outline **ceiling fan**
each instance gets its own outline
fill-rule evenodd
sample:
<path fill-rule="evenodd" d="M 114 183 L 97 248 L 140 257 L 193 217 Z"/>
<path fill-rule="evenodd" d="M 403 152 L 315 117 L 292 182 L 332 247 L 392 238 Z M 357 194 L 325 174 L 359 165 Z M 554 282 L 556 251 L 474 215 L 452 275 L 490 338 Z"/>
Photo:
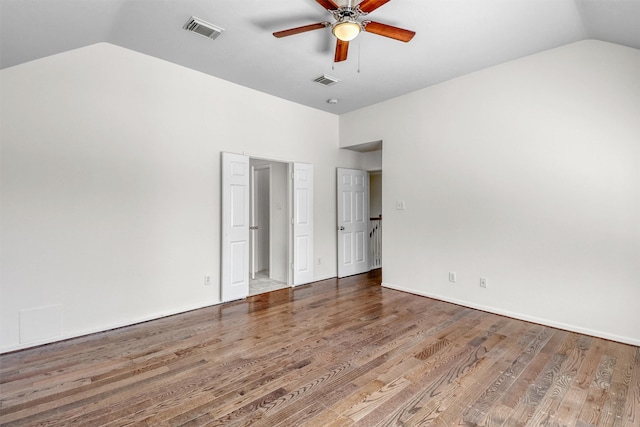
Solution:
<path fill-rule="evenodd" d="M 405 42 L 409 42 L 416 32 L 368 20 L 359 20 L 360 16 L 365 16 L 391 0 L 365 0 L 354 6 L 350 0 L 346 6 L 339 6 L 332 0 L 315 0 L 334 16 L 335 23 L 322 22 L 289 29 L 272 33 L 275 37 L 280 38 L 319 29 L 331 27 L 333 34 L 337 39 L 334 62 L 340 62 L 347 59 L 349 41 L 353 40 L 362 31 L 379 35 Z"/>

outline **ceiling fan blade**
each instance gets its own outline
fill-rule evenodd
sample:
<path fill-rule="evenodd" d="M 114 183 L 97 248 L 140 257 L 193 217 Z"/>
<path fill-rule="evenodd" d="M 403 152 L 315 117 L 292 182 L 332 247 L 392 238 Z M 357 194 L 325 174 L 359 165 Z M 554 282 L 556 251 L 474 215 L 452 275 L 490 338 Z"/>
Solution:
<path fill-rule="evenodd" d="M 409 42 L 413 38 L 416 33 L 412 31 L 376 22 L 370 21 L 363 27 L 366 32 L 372 33 L 391 38 L 397 40 L 405 42 Z"/>
<path fill-rule="evenodd" d="M 336 49 L 334 58 L 334 62 L 340 62 L 346 60 L 347 58 L 349 43 L 348 41 L 343 41 L 339 39 L 337 39 Z"/>
<path fill-rule="evenodd" d="M 280 38 L 293 35 L 302 33 L 318 29 L 326 28 L 330 24 L 328 22 L 324 22 L 320 23 L 317 23 L 285 30 L 272 33 L 275 37 Z"/>
<path fill-rule="evenodd" d="M 329 10 L 336 10 L 340 7 L 332 0 L 316 0 L 317 2 L 318 3 L 326 9 Z"/>
<path fill-rule="evenodd" d="M 367 13 L 369 13 L 385 4 L 391 0 L 363 0 L 358 6 L 361 11 Z"/>

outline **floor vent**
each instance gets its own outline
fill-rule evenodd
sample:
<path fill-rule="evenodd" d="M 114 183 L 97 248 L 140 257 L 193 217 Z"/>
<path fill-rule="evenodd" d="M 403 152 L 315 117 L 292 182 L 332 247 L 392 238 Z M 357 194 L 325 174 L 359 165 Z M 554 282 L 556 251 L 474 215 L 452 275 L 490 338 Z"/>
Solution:
<path fill-rule="evenodd" d="M 315 82 L 326 86 L 330 86 L 335 84 L 339 82 L 340 80 L 334 77 L 327 75 L 323 75 L 313 80 Z"/>
<path fill-rule="evenodd" d="M 190 31 L 205 37 L 212 39 L 215 39 L 225 30 L 221 28 L 200 19 L 195 17 L 191 17 L 187 23 L 183 27 L 185 30 Z"/>

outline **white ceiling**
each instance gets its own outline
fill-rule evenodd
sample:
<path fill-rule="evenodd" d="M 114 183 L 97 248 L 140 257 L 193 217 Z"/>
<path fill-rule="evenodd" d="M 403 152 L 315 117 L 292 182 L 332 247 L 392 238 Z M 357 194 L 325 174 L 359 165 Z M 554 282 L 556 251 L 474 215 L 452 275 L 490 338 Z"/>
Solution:
<path fill-rule="evenodd" d="M 584 39 L 598 39 L 640 49 L 640 0 L 392 0 L 370 14 L 368 19 L 416 31 L 414 39 L 407 44 L 366 32 L 350 43 L 349 60 L 333 65 L 334 41 L 329 28 L 278 39 L 271 32 L 333 19 L 315 0 L 98 0 L 0 0 L 0 67 L 5 68 L 50 55 L 100 42 L 108 42 L 213 75 L 226 80 L 321 110 L 341 114 L 500 63 Z M 186 31 L 181 28 L 192 15 L 224 28 L 225 32 L 214 41 Z M 327 87 L 311 81 L 324 73 L 339 78 L 341 83 Z M 332 97 L 340 99 L 337 105 L 325 102 Z"/>

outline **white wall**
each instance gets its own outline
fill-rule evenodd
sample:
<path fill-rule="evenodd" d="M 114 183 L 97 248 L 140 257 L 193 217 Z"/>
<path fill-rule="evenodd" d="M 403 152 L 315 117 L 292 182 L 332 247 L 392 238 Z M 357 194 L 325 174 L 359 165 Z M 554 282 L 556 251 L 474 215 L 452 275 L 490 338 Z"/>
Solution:
<path fill-rule="evenodd" d="M 340 117 L 340 144 L 346 146 L 383 139 L 384 282 L 387 286 L 537 322 L 640 345 L 640 50 L 594 41 L 584 41 L 514 61 L 419 91 Z M 457 272 L 457 284 L 448 283 L 448 271 Z M 479 276 L 488 277 L 488 289 L 479 288 Z M 406 210 L 395 210 L 396 200 L 405 200 Z"/>
<path fill-rule="evenodd" d="M 270 269 L 270 277 L 281 282 L 287 282 L 288 250 L 288 244 L 290 221 L 287 207 L 288 201 L 288 181 L 287 177 L 288 173 L 288 164 L 277 162 L 271 162 L 271 196 L 270 219 L 271 232 L 270 247 L 270 256 L 271 260 Z"/>
<path fill-rule="evenodd" d="M 0 352 L 114 327 L 219 302 L 220 250 L 220 151 L 241 152 L 254 156 L 315 164 L 316 257 L 335 261 L 335 166 L 352 167 L 356 158 L 338 147 L 338 116 L 321 112 L 109 44 L 99 44 L 1 70 L 1 190 L 2 198 L 1 217 Z M 336 276 L 336 263 L 326 262 L 315 266 L 316 278 Z M 214 286 L 203 286 L 205 273 L 214 277 Z M 19 320 L 22 312 L 22 340 Z"/>
<path fill-rule="evenodd" d="M 359 161 L 358 168 L 362 170 L 373 171 L 378 171 L 382 170 L 382 150 L 377 150 L 375 151 L 359 153 L 358 157 Z"/>

